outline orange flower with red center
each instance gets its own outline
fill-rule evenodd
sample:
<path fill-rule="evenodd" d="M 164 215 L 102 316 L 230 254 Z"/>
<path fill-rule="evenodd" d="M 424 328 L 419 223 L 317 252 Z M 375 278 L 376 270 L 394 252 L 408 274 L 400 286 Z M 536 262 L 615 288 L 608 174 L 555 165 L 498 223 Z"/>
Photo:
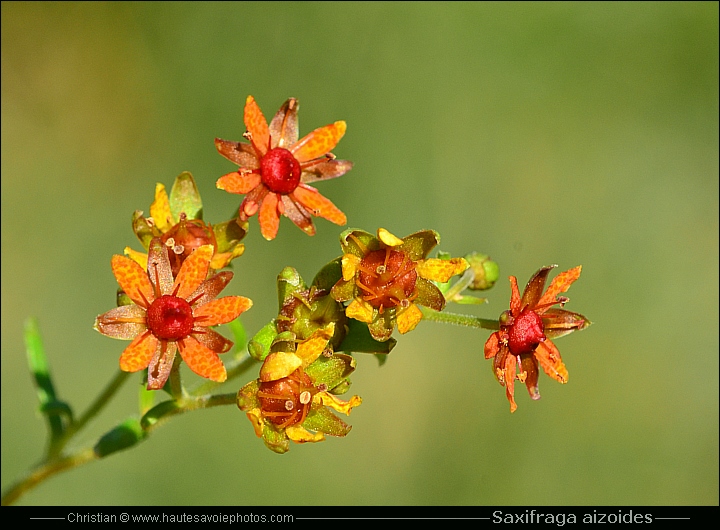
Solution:
<path fill-rule="evenodd" d="M 217 181 L 217 187 L 231 193 L 246 195 L 239 209 L 239 220 L 244 221 L 259 212 L 260 231 L 265 239 L 272 240 L 277 236 L 280 215 L 284 215 L 309 235 L 315 235 L 315 228 L 311 216 L 319 216 L 339 225 L 346 225 L 346 216 L 330 201 L 308 184 L 341 176 L 352 168 L 352 162 L 337 159 L 330 151 L 335 147 L 346 131 L 346 122 L 340 121 L 316 129 L 298 141 L 298 101 L 293 98 L 288 99 L 276 114 L 269 125 L 253 97 L 248 95 L 244 112 L 244 120 L 247 130 L 244 135 L 251 143 L 233 142 L 220 139 L 215 140 L 216 148 L 221 155 L 240 166 L 239 170 L 225 175 Z"/>
<path fill-rule="evenodd" d="M 510 275 L 511 291 L 510 309 L 502 314 L 499 321 L 500 329 L 490 335 L 484 347 L 485 359 L 494 358 L 493 367 L 496 376 L 501 385 L 506 387 L 506 394 L 513 412 L 518 408 L 514 398 L 514 382 L 516 378 L 526 385 L 532 399 L 540 399 L 538 388 L 539 365 L 547 375 L 563 384 L 568 382 L 568 373 L 558 350 L 551 340 L 589 326 L 591 322 L 580 314 L 552 307 L 559 304 L 563 307 L 570 299 L 558 295 L 568 290 L 571 284 L 580 277 L 581 265 L 555 276 L 544 295 L 543 290 L 548 274 L 556 265 L 541 268 L 529 281 L 521 299 L 516 278 Z"/>
<path fill-rule="evenodd" d="M 113 272 L 121 288 L 134 303 L 115 308 L 97 317 L 94 327 L 101 333 L 114 338 L 133 340 L 120 356 L 120 369 L 127 372 L 134 372 L 148 368 L 148 390 L 162 389 L 169 376 L 177 351 L 192 371 L 201 376 L 219 382 L 225 381 L 228 375 L 218 354 L 228 352 L 233 343 L 209 327 L 229 322 L 251 307 L 253 301 L 240 296 L 231 296 L 215 299 L 232 278 L 233 273 L 225 270 L 206 280 L 214 249 L 212 245 L 201 245 L 183 262 L 176 277 L 173 277 L 167 246 L 158 237 L 150 243 L 147 271 L 130 258 L 118 255 L 113 256 L 111 262 Z"/>

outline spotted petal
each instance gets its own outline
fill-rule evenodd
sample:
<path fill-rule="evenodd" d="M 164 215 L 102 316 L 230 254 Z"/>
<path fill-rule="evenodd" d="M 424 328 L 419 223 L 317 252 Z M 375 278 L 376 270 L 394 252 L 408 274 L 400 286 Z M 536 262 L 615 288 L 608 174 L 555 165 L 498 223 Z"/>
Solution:
<path fill-rule="evenodd" d="M 404 334 L 414 329 L 422 319 L 422 313 L 415 304 L 411 304 L 408 308 L 398 313 L 397 320 L 398 331 L 402 334 Z"/>
<path fill-rule="evenodd" d="M 463 258 L 453 258 L 449 260 L 445 260 L 434 258 L 416 261 L 416 271 L 422 277 L 434 281 L 443 283 L 449 281 L 450 278 L 465 271 L 469 266 L 468 262 Z"/>
<path fill-rule="evenodd" d="M 329 200 L 323 196 L 315 189 L 306 185 L 301 185 L 290 194 L 294 199 L 310 211 L 313 215 L 322 217 L 338 225 L 344 225 L 348 222 L 345 214 L 341 211 Z"/>
<path fill-rule="evenodd" d="M 264 198 L 260 207 L 259 220 L 260 228 L 262 236 L 267 240 L 271 240 L 276 237 L 279 227 L 280 214 L 278 210 L 279 198 L 276 193 L 268 193 L 265 198 Z"/>
<path fill-rule="evenodd" d="M 261 177 L 259 173 L 240 171 L 234 171 L 236 172 L 229 173 L 219 178 L 216 183 L 216 187 L 221 190 L 236 194 L 246 194 L 259 185 L 261 181 Z"/>
<path fill-rule="evenodd" d="M 230 322 L 252 306 L 252 300 L 241 296 L 227 296 L 209 302 L 199 307 L 194 310 L 195 324 L 205 327 L 213 326 Z"/>
<path fill-rule="evenodd" d="M 559 352 L 551 340 L 546 340 L 539 344 L 534 353 L 536 359 L 547 375 L 563 384 L 568 382 L 568 372 L 562 360 Z"/>
<path fill-rule="evenodd" d="M 254 147 L 260 157 L 267 152 L 269 144 L 270 136 L 267 122 L 260 108 L 257 104 L 252 96 L 247 96 L 244 112 L 244 121 L 247 129 L 251 136 L 251 140 Z"/>
<path fill-rule="evenodd" d="M 155 298 L 152 285 L 145 270 L 144 270 L 133 260 L 124 256 L 118 255 L 114 255 L 111 260 L 111 265 L 113 273 L 122 290 L 127 294 L 134 303 L 146 309 Z"/>
<path fill-rule="evenodd" d="M 169 198 L 167 193 L 163 184 L 156 183 L 155 198 L 150 207 L 150 214 L 159 230 L 163 233 L 168 231 L 177 222 L 173 217 L 170 206 Z"/>
<path fill-rule="evenodd" d="M 218 382 L 224 382 L 227 378 L 227 372 L 222 362 L 217 354 L 202 344 L 191 335 L 177 342 L 180 352 L 182 358 L 191 370 L 202 377 Z"/>
<path fill-rule="evenodd" d="M 574 281 L 578 279 L 581 273 L 582 266 L 579 266 L 559 274 L 553 279 L 550 285 L 545 293 L 539 301 L 537 305 L 540 306 L 546 305 L 548 306 L 556 302 L 557 296 L 559 294 L 567 291 Z M 546 308 L 538 310 L 538 313 L 541 314 L 547 310 L 547 306 Z"/>
<path fill-rule="evenodd" d="M 199 287 L 202 282 L 206 279 L 208 273 L 209 265 L 214 249 L 212 245 L 204 245 L 199 247 L 186 258 L 182 265 L 173 285 L 173 291 L 177 297 L 185 299 Z"/>
<path fill-rule="evenodd" d="M 334 148 L 345 133 L 347 124 L 343 121 L 336 121 L 338 122 L 318 128 L 311 132 L 290 148 L 290 151 L 300 163 L 306 162 L 323 156 L 328 153 Z"/>
<path fill-rule="evenodd" d="M 121 355 L 119 363 L 121 371 L 134 372 L 147 368 L 157 350 L 159 342 L 155 336 L 149 331 L 135 338 L 131 344 L 127 346 Z"/>

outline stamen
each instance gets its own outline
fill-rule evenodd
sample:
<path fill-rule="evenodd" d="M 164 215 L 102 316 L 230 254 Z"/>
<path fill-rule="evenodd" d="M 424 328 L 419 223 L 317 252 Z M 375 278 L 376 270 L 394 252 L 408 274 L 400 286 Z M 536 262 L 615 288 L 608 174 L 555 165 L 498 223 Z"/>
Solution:
<path fill-rule="evenodd" d="M 312 397 L 311 393 L 308 391 L 303 391 L 300 395 L 299 399 L 301 404 L 306 405 L 311 401 Z"/>
<path fill-rule="evenodd" d="M 166 246 L 169 248 L 173 248 L 175 246 L 175 242 L 174 238 L 171 237 L 166 240 L 165 245 Z"/>
<path fill-rule="evenodd" d="M 175 254 L 179 255 L 183 253 L 185 249 L 186 248 L 182 245 L 175 245 L 172 249 Z"/>
<path fill-rule="evenodd" d="M 284 404 L 286 410 L 291 411 L 294 409 L 294 402 L 291 400 L 287 400 Z M 301 403 L 302 401 L 302 393 L 301 395 Z"/>

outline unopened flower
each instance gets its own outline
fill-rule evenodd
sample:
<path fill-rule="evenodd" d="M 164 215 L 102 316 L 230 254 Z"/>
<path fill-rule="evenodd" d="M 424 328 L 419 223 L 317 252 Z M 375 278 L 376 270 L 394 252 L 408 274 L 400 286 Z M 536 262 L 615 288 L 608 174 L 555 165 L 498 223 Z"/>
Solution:
<path fill-rule="evenodd" d="M 191 173 L 183 172 L 176 178 L 169 197 L 163 184 L 157 183 L 155 191 L 155 197 L 150 207 L 150 216 L 146 218 L 141 210 L 134 211 L 132 222 L 133 230 L 144 247 L 148 249 L 152 239 L 159 237 L 169 250 L 168 254 L 174 276 L 178 273 L 183 261 L 197 248 L 204 245 L 212 245 L 214 250 L 210 265 L 211 270 L 220 270 L 244 252 L 244 245 L 240 242 L 247 233 L 247 225 L 242 226 L 233 220 L 210 226 L 202 220 L 202 201 Z M 124 252 L 145 269 L 147 265 L 147 254 L 126 247 Z"/>
<path fill-rule="evenodd" d="M 418 232 L 401 239 L 381 227 L 375 236 L 360 230 L 348 230 L 341 234 L 341 244 L 344 254 L 342 258 L 342 279 L 332 288 L 331 295 L 338 301 L 350 301 L 345 315 L 367 324 L 373 338 L 379 341 L 389 340 L 395 325 L 403 335 L 415 328 L 422 318 L 422 314 L 417 304 L 439 311 L 445 307 L 445 297 L 433 282 L 446 282 L 453 276 L 461 273 L 469 267 L 465 258 L 440 259 L 427 257 L 428 253 L 439 243 L 439 236 L 436 232 L 428 230 Z"/>
<path fill-rule="evenodd" d="M 346 216 L 330 201 L 308 184 L 341 176 L 352 168 L 352 163 L 345 160 L 337 160 L 331 151 L 335 147 L 346 131 L 346 122 L 340 121 L 318 128 L 298 141 L 298 101 L 293 98 L 288 99 L 269 124 L 252 96 L 248 96 L 244 111 L 244 120 L 247 130 L 244 136 L 250 143 L 238 142 L 216 139 L 215 144 L 219 153 L 239 166 L 239 170 L 225 175 L 217 181 L 217 187 L 231 193 L 246 195 L 239 209 L 239 220 L 243 222 L 258 212 L 261 233 L 266 240 L 273 240 L 278 232 L 280 215 L 284 215 L 309 235 L 316 234 L 311 216 L 319 216 L 339 225 L 346 225 Z"/>
<path fill-rule="evenodd" d="M 267 447 L 276 452 L 283 453 L 289 449 L 289 440 L 298 443 L 322 441 L 328 435 L 343 437 L 352 429 L 328 409 L 348 414 L 363 401 L 356 395 L 348 401 L 341 400 L 333 394 L 344 393 L 349 386 L 348 377 L 356 367 L 352 356 L 340 354 L 324 355 L 334 332 L 334 323 L 330 323 L 305 340 L 297 341 L 291 332 L 280 333 L 273 343 L 270 354 L 266 357 L 260 370 L 260 378 L 244 386 L 238 393 L 238 407 L 247 414 L 258 437 L 262 437 Z"/>
<path fill-rule="evenodd" d="M 206 280 L 213 252 L 212 245 L 204 245 L 196 249 L 183 263 L 177 275 L 173 277 L 167 246 L 157 237 L 150 242 L 147 270 L 143 270 L 136 262 L 124 256 L 114 255 L 111 261 L 113 272 L 121 288 L 134 303 L 113 309 L 97 317 L 94 327 L 101 333 L 113 338 L 133 340 L 120 356 L 120 369 L 127 372 L 134 372 L 148 368 L 148 389 L 154 390 L 161 389 L 167 380 L 177 351 L 191 370 L 200 376 L 219 382 L 226 381 L 226 369 L 217 354 L 229 351 L 233 343 L 209 327 L 232 321 L 252 306 L 251 300 L 240 296 L 231 296 L 215 299 L 233 277 L 232 272 L 222 271 Z"/>
<path fill-rule="evenodd" d="M 565 271 L 554 278 L 543 295 L 543 290 L 548 274 L 556 265 L 540 268 L 528 282 L 521 299 L 516 278 L 510 275 L 511 291 L 510 309 L 500 316 L 500 329 L 490 335 L 484 347 L 485 359 L 494 358 L 493 369 L 500 384 L 505 387 L 512 413 L 518 408 L 514 398 L 514 382 L 516 378 L 526 385 L 532 400 L 540 399 L 538 388 L 539 365 L 547 375 L 563 384 L 568 382 L 568 373 L 558 350 L 551 340 L 587 327 L 592 323 L 587 318 L 580 314 L 552 307 L 556 305 L 564 306 L 570 299 L 558 295 L 567 291 L 572 283 L 580 277 L 581 266 Z"/>

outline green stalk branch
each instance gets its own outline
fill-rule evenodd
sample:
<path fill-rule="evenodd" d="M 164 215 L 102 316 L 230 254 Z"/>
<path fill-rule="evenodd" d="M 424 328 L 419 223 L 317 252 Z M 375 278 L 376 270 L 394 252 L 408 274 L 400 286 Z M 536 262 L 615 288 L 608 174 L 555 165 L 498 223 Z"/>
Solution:
<path fill-rule="evenodd" d="M 421 306 L 419 306 L 423 314 L 423 318 L 430 321 L 445 323 L 475 328 L 491 330 L 495 331 L 499 329 L 499 322 L 496 320 L 482 318 L 469 315 L 463 315 L 447 312 L 440 312 Z"/>

